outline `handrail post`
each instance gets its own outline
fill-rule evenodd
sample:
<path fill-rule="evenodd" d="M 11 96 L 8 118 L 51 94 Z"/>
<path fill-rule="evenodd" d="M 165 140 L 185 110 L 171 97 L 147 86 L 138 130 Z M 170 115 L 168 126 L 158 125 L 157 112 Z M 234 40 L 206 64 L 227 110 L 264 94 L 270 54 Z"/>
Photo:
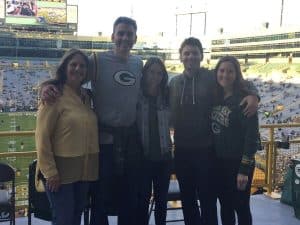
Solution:
<path fill-rule="evenodd" d="M 270 143 L 266 146 L 268 146 L 267 151 L 267 194 L 270 195 L 272 191 L 272 154 L 271 143 Z"/>
<path fill-rule="evenodd" d="M 272 164 L 273 169 L 272 172 L 273 170 L 272 177 L 272 189 L 275 190 L 276 186 L 276 179 L 275 181 L 276 177 L 277 169 L 276 170 L 277 158 L 278 153 L 277 151 L 277 147 L 276 143 L 272 142 L 274 143 L 273 146 L 273 166 Z"/>
<path fill-rule="evenodd" d="M 266 154 L 265 159 L 266 160 L 265 165 L 265 172 L 264 170 L 265 174 L 265 184 L 268 185 L 268 177 L 269 171 L 268 173 L 269 167 L 268 168 L 269 162 L 268 164 L 269 160 L 269 157 L 268 159 L 269 155 L 269 147 L 270 143 L 268 141 L 265 145 L 265 150 Z"/>
<path fill-rule="evenodd" d="M 273 187 L 273 183 L 274 169 L 273 167 L 274 163 L 274 131 L 274 127 L 270 127 L 269 129 L 270 135 L 270 140 L 268 152 L 268 170 L 267 189 L 267 194 L 270 195 L 271 195 Z"/>

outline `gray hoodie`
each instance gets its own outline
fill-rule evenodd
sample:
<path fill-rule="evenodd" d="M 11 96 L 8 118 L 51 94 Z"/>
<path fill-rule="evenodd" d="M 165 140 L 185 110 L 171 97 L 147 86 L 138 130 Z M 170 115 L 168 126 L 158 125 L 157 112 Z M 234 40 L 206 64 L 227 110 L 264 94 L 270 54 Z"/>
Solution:
<path fill-rule="evenodd" d="M 213 94 L 215 83 L 213 72 L 201 67 L 198 73 L 191 78 L 190 78 L 183 74 L 174 77 L 170 82 L 170 95 L 171 117 L 171 123 L 174 128 L 174 140 L 176 148 L 204 148 L 212 146 L 212 135 L 210 127 L 210 115 L 213 103 Z"/>

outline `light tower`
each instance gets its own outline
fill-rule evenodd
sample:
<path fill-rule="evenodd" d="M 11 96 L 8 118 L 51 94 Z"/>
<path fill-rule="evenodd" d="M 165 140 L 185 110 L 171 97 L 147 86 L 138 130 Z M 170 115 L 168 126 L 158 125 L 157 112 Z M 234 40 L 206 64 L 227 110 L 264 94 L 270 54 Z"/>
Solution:
<path fill-rule="evenodd" d="M 192 6 L 191 4 L 190 9 L 186 10 L 182 10 L 177 7 L 176 6 L 175 19 L 175 33 L 177 37 L 178 35 L 178 17 L 181 16 L 189 16 L 189 35 L 192 35 L 193 21 L 193 16 L 200 15 L 204 15 L 204 20 L 203 33 L 205 36 L 206 32 L 207 15 L 207 11 L 205 10 L 194 10 L 193 8 L 193 4 Z"/>
<path fill-rule="evenodd" d="M 281 8 L 280 21 L 280 27 L 282 27 L 283 16 L 284 6 L 284 0 L 281 0 Z"/>

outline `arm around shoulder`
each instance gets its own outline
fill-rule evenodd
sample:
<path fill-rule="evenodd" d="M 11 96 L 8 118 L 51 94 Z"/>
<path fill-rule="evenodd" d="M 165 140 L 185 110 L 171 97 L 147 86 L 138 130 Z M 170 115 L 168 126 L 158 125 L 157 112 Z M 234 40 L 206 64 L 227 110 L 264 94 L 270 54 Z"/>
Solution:
<path fill-rule="evenodd" d="M 243 154 L 240 167 L 240 171 L 238 171 L 242 174 L 248 175 L 250 173 L 251 169 L 254 165 L 255 161 L 255 153 L 257 152 L 259 145 L 258 147 L 259 141 L 259 130 L 258 115 L 256 114 L 252 116 L 244 119 L 246 120 L 245 124 L 245 130 L 246 128 L 243 150 Z"/>
<path fill-rule="evenodd" d="M 249 94 L 241 101 L 240 105 L 245 105 L 244 112 L 245 115 L 249 117 L 253 115 L 257 112 L 258 108 L 259 100 L 260 102 L 260 97 L 257 89 L 253 83 L 254 82 L 249 81 L 245 81 L 245 91 Z"/>
<path fill-rule="evenodd" d="M 90 56 L 88 56 L 89 63 L 88 63 L 87 80 L 90 81 L 94 81 L 96 80 L 96 76 L 98 71 L 97 66 L 97 61 L 98 57 L 97 53 L 93 52 Z"/>
<path fill-rule="evenodd" d="M 245 81 L 247 92 L 248 90 L 249 95 L 253 95 L 257 97 L 259 103 L 260 100 L 260 97 L 258 89 L 256 87 L 252 81 L 245 80 L 247 81 Z"/>

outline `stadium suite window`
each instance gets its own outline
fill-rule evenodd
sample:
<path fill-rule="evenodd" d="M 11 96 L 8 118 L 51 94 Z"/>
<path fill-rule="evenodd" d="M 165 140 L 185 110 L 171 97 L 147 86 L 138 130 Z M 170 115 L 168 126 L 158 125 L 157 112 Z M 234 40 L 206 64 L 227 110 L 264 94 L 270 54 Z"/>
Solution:
<path fill-rule="evenodd" d="M 9 39 L 2 37 L 0 39 L 0 45 L 3 46 L 16 46 L 16 39 Z"/>
<path fill-rule="evenodd" d="M 49 40 L 45 40 L 29 39 L 19 39 L 19 46 L 23 46 L 26 47 L 30 46 L 31 47 L 45 47 L 47 48 L 51 47 L 55 47 L 52 44 L 53 41 Z"/>
<path fill-rule="evenodd" d="M 90 41 L 77 41 L 63 40 L 62 43 L 62 48 L 80 48 L 87 49 L 91 48 L 92 45 Z"/>
<path fill-rule="evenodd" d="M 223 45 L 225 42 L 225 40 L 223 39 L 221 40 L 212 40 L 212 45 Z"/>
<path fill-rule="evenodd" d="M 300 32 L 295 32 L 297 33 L 288 33 L 280 34 L 270 35 L 262 36 L 252 37 L 240 38 L 232 39 L 231 38 L 230 43 L 234 44 L 235 43 L 240 43 L 257 42 L 268 41 L 279 40 L 290 39 L 296 37 L 300 37 Z M 218 41 L 217 39 L 216 41 Z"/>
<path fill-rule="evenodd" d="M 290 43 L 286 43 L 270 44 L 259 45 L 243 46 L 238 46 L 227 48 L 229 47 L 212 48 L 212 52 L 221 52 L 226 51 L 226 52 L 230 51 L 234 51 L 257 50 L 274 49 L 292 48 L 296 48 L 299 47 L 300 43 L 300 42 L 294 42 Z"/>

